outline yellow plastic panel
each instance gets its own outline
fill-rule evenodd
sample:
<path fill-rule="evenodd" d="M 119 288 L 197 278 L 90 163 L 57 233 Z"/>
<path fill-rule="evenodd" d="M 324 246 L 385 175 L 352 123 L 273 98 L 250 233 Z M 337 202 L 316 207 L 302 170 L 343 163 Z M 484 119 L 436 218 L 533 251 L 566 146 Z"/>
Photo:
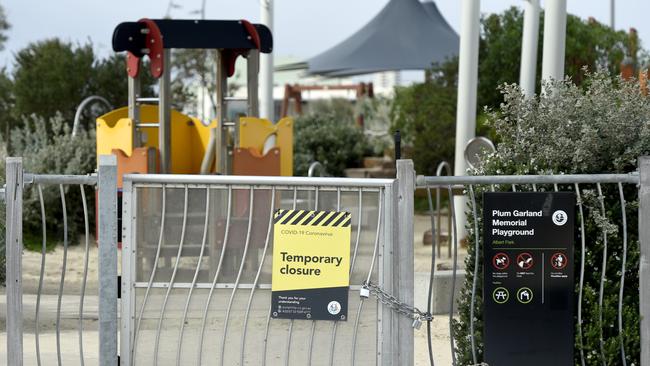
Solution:
<path fill-rule="evenodd" d="M 202 160 L 209 141 L 210 129 L 216 126 L 214 122 L 207 126 L 203 125 L 199 119 L 192 118 L 172 109 L 171 116 L 171 167 L 172 173 L 183 174 L 199 174 Z M 128 157 L 133 153 L 132 140 L 131 120 L 127 118 L 128 108 L 121 108 L 98 118 L 97 149 L 98 154 L 110 154 L 112 149 L 121 149 Z M 139 129 L 144 136 L 143 146 L 158 149 L 158 127 L 147 127 Z M 143 123 L 158 123 L 158 107 L 154 105 L 142 105 L 140 109 L 140 118 Z"/>
<path fill-rule="evenodd" d="M 253 148 L 261 153 L 262 152 L 264 143 L 270 135 L 276 134 L 276 146 L 280 148 L 281 154 L 281 176 L 293 176 L 293 119 L 286 117 L 274 124 L 270 121 L 266 119 L 251 117 L 242 117 L 240 120 L 240 130 L 239 147 L 244 148 Z"/>
<path fill-rule="evenodd" d="M 128 114 L 128 108 L 124 107 L 110 112 L 97 118 L 96 139 L 97 161 L 99 161 L 99 155 L 104 155 L 111 154 L 113 149 L 120 149 L 129 157 L 132 153 L 132 121 L 127 118 Z"/>

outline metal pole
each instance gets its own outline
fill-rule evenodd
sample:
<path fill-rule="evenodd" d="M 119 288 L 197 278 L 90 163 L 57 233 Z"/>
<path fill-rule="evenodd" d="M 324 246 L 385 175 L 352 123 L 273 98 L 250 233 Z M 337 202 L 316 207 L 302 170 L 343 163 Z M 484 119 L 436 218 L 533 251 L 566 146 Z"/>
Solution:
<path fill-rule="evenodd" d="M 532 97 L 535 93 L 535 87 L 537 63 L 539 28 L 540 0 L 524 0 L 524 21 L 522 41 L 520 76 L 520 86 L 522 90 L 527 97 Z"/>
<path fill-rule="evenodd" d="M 639 228 L 640 250 L 639 279 L 639 287 L 640 297 L 639 301 L 641 322 L 640 324 L 641 348 L 640 366 L 650 366 L 650 227 L 647 222 L 650 222 L 650 157 L 644 156 L 639 158 L 640 183 L 639 194 Z"/>
<path fill-rule="evenodd" d="M 613 29 L 615 29 L 615 0 L 610 0 L 610 27 Z"/>
<path fill-rule="evenodd" d="M 566 40 L 566 20 L 567 16 L 566 12 L 567 4 L 566 0 L 547 0 L 545 3 L 545 13 L 542 68 L 542 77 L 543 81 L 558 80 L 562 80 L 564 76 L 565 46 Z M 544 93 L 547 91 L 542 88 Z"/>
<path fill-rule="evenodd" d="M 260 95 L 260 117 L 273 121 L 275 117 L 274 109 L 273 88 L 273 53 L 267 53 L 260 56 L 260 87 L 259 91 Z M 273 32 L 273 0 L 260 0 L 260 15 L 261 23 L 265 25 Z"/>
<path fill-rule="evenodd" d="M 75 137 L 80 123 L 81 114 L 87 105 L 94 101 L 98 101 L 104 104 L 109 109 L 113 108 L 111 104 L 104 98 L 100 96 L 93 95 L 86 98 L 81 102 L 77 108 L 75 113 L 73 126 L 72 131 L 72 137 Z"/>
<path fill-rule="evenodd" d="M 247 115 L 253 117 L 259 116 L 259 98 L 258 94 L 259 84 L 260 60 L 260 52 L 257 50 L 250 50 L 247 59 L 247 89 L 248 98 Z"/>
<path fill-rule="evenodd" d="M 171 158 L 172 154 L 171 145 L 171 84 L 170 75 L 171 71 L 170 58 L 170 49 L 164 49 L 163 54 L 163 62 L 164 68 L 163 73 L 159 80 L 159 134 L 158 139 L 160 162 L 160 173 L 166 174 L 171 173 Z"/>
<path fill-rule="evenodd" d="M 6 162 L 6 222 L 6 306 L 7 361 L 7 365 L 23 365 L 23 318 L 22 297 L 23 293 L 22 286 L 22 253 L 23 249 L 22 232 L 23 190 L 23 172 L 22 157 L 7 157 Z"/>
<path fill-rule="evenodd" d="M 225 124 L 227 117 L 227 112 L 225 100 L 227 89 L 227 75 L 226 68 L 224 64 L 223 56 L 221 51 L 217 51 L 216 60 L 216 73 L 217 77 L 216 84 L 216 102 L 217 104 L 216 117 L 218 125 L 217 128 L 217 133 L 215 134 L 216 142 L 215 156 L 216 160 L 216 171 L 221 174 L 228 174 L 228 151 L 227 140 L 228 128 Z"/>
<path fill-rule="evenodd" d="M 397 273 L 398 277 L 396 289 L 397 296 L 404 304 L 414 304 L 414 258 L 413 254 L 414 234 L 413 220 L 414 210 L 415 172 L 412 160 L 397 160 L 398 197 L 398 237 L 397 248 L 393 248 L 397 254 Z M 397 332 L 399 365 L 414 365 L 414 329 L 412 325 L 412 319 L 403 316 L 399 316 Z"/>
<path fill-rule="evenodd" d="M 131 121 L 132 125 L 132 147 L 135 148 L 139 146 L 140 142 L 136 126 L 140 121 L 140 110 L 139 105 L 137 99 L 140 98 L 141 90 L 141 85 L 139 75 L 134 78 L 129 76 L 128 79 L 128 117 Z"/>
<path fill-rule="evenodd" d="M 98 176 L 98 222 L 99 234 L 98 238 L 99 258 L 98 270 L 99 298 L 98 310 L 99 320 L 99 366 L 111 366 L 117 364 L 117 320 L 117 233 L 117 157 L 113 155 L 100 155 L 99 159 Z"/>
<path fill-rule="evenodd" d="M 480 0 L 462 0 L 461 7 L 461 32 L 460 37 L 458 90 L 457 111 L 454 170 L 454 175 L 464 175 L 467 168 L 464 152 L 467 142 L 475 136 L 476 124 L 477 91 L 478 79 L 478 61 L 480 17 Z M 466 237 L 464 211 L 459 210 L 456 222 L 458 231 L 457 240 Z M 466 200 L 464 196 L 454 197 L 456 207 L 466 207 Z"/>

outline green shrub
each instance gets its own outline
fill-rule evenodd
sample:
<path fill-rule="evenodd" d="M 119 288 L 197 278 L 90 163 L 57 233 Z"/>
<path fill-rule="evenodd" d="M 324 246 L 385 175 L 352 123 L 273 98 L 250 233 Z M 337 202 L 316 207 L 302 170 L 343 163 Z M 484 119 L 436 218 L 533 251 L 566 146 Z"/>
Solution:
<path fill-rule="evenodd" d="M 526 99 L 516 85 L 507 85 L 502 88 L 504 103 L 499 110 L 490 112 L 488 122 L 496 131 L 500 139 L 496 152 L 484 158 L 483 165 L 471 173 L 478 175 L 600 173 L 624 173 L 636 171 L 638 157 L 650 152 L 650 98 L 642 95 L 638 84 L 615 79 L 603 73 L 588 74 L 581 88 L 567 80 L 548 84 L 553 92 L 531 99 Z M 603 329 L 605 343 L 605 365 L 621 364 L 617 320 L 617 309 L 622 251 L 622 234 L 616 231 L 623 225 L 617 185 L 602 184 L 607 215 L 602 216 L 595 185 L 581 185 L 581 192 L 585 218 L 585 239 L 588 249 L 585 254 L 586 267 L 583 297 L 583 350 L 588 365 L 602 365 L 599 340 L 598 295 L 603 253 L 603 229 L 608 231 L 608 261 L 604 291 Z M 638 264 L 639 259 L 637 187 L 628 184 L 625 188 L 628 241 L 628 261 L 625 279 L 623 310 L 623 337 L 628 365 L 639 365 L 640 339 L 639 331 Z M 469 245 L 466 263 L 466 275 L 459 306 L 459 320 L 454 323 L 455 336 L 460 365 L 472 364 L 469 327 L 470 301 L 474 267 L 474 245 Z M 475 335 L 480 346 L 483 332 L 481 309 L 482 305 L 482 281 L 479 277 L 475 313 Z M 468 243 L 474 243 L 472 214 L 468 214 Z M 576 320 L 576 364 L 579 364 L 578 324 Z M 577 269 L 581 255 L 580 248 L 576 246 Z M 560 190 L 574 190 L 573 186 L 561 186 Z M 479 189 L 477 199 L 480 207 L 482 193 Z M 479 206 L 479 222 L 483 215 Z M 482 348 L 478 357 L 482 359 Z"/>
<path fill-rule="evenodd" d="M 357 127 L 351 113 L 341 113 L 340 109 L 312 107 L 312 112 L 296 118 L 294 129 L 294 175 L 307 175 L 309 165 L 315 161 L 319 161 L 324 167 L 328 175 L 335 176 L 343 176 L 345 168 L 359 167 L 366 147 L 366 139 L 361 129 Z"/>
<path fill-rule="evenodd" d="M 58 115 L 47 121 L 43 118 L 34 116 L 24 119 L 23 127 L 13 130 L 11 134 L 12 148 L 12 156 L 22 156 L 24 170 L 29 173 L 40 174 L 89 174 L 96 170 L 95 131 L 87 132 L 82 130 L 74 139 L 71 135 L 71 125 Z M 29 249 L 41 249 L 41 210 L 36 187 L 27 187 L 24 194 L 23 227 L 25 247 Z M 58 186 L 44 186 L 43 191 L 48 233 L 51 243 L 61 241 L 63 236 L 62 204 Z M 83 232 L 83 211 L 79 186 L 64 186 L 66 195 L 66 203 L 70 244 L 75 244 L 76 234 Z M 86 187 L 86 195 L 90 219 L 94 218 L 94 191 Z"/>

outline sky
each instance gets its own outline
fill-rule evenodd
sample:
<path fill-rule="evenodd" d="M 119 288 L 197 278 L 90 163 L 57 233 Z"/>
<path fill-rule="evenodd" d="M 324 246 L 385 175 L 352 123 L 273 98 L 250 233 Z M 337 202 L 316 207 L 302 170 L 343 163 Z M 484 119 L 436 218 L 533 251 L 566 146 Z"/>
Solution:
<path fill-rule="evenodd" d="M 4 8 L 12 27 L 8 34 L 9 39 L 0 55 L 0 66 L 7 66 L 11 69 L 14 54 L 31 42 L 56 37 L 73 42 L 84 43 L 91 41 L 98 55 L 106 56 L 112 52 L 110 46 L 112 31 L 119 22 L 136 20 L 143 17 L 158 18 L 168 13 L 169 0 L 5 0 L 0 2 Z M 274 53 L 279 56 L 291 56 L 301 59 L 309 58 L 342 41 L 364 25 L 378 13 L 388 0 L 275 0 Z M 650 0 L 618 0 L 616 11 L 616 28 L 628 30 L 631 26 L 637 29 L 644 45 L 650 48 Z M 206 19 L 247 19 L 253 22 L 259 22 L 259 0 L 206 0 Z M 604 23 L 609 23 L 609 0 L 568 0 L 568 12 L 584 18 L 591 16 Z M 461 0 L 437 0 L 438 7 L 454 29 L 459 30 Z M 198 18 L 196 12 L 201 6 L 201 0 L 174 0 L 181 6 L 171 9 L 170 13 L 173 18 Z M 511 6 L 521 6 L 524 0 L 481 0 L 481 13 L 501 12 Z"/>

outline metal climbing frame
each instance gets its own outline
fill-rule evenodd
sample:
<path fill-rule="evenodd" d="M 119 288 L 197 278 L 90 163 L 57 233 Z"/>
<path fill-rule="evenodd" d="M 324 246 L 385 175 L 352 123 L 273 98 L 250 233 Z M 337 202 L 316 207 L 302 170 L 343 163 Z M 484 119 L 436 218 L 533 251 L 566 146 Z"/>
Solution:
<path fill-rule="evenodd" d="M 641 345 L 640 365 L 650 366 L 650 226 L 646 224 L 650 219 L 650 157 L 639 157 L 639 173 L 627 174 L 556 175 L 480 176 L 465 176 L 447 177 L 435 176 L 417 176 L 417 187 L 427 190 L 434 234 L 440 227 L 436 223 L 431 196 L 431 190 L 447 190 L 452 220 L 465 213 L 462 208 L 454 207 L 453 192 L 462 190 L 469 200 L 469 214 L 473 216 L 474 227 L 469 229 L 475 242 L 467 244 L 474 247 L 474 253 L 481 253 L 481 223 L 480 207 L 477 203 L 484 191 L 547 191 L 570 190 L 576 194 L 579 217 L 580 243 L 580 265 L 577 271 L 578 279 L 577 334 L 578 346 L 576 352 L 583 366 L 587 364 L 586 357 L 597 358 L 605 363 L 604 345 L 608 338 L 603 335 L 603 306 L 604 283 L 608 281 L 616 283 L 619 291 L 617 307 L 616 329 L 620 355 L 619 360 L 621 365 L 628 365 L 631 358 L 625 347 L 623 336 L 624 325 L 623 292 L 626 273 L 637 263 L 628 263 L 629 246 L 637 244 L 628 241 L 628 210 L 628 201 L 637 197 L 625 197 L 625 188 L 631 185 L 638 187 L 639 205 L 638 209 L 639 259 L 639 305 Z M 585 258 L 588 252 L 593 250 L 585 238 L 585 223 L 596 215 L 604 216 L 609 204 L 614 204 L 620 207 L 618 214 L 622 223 L 615 234 L 603 229 L 602 241 L 604 248 L 602 254 L 591 253 L 602 258 L 600 287 L 598 291 L 599 318 L 594 320 L 583 319 L 583 307 L 585 272 Z M 476 320 L 481 310 L 478 304 L 482 294 L 478 291 L 481 266 L 478 255 L 473 255 L 473 277 L 470 295 L 469 335 L 471 346 L 471 358 L 474 364 L 479 364 L 482 345 L 477 343 L 476 334 L 480 332 Z M 583 344 L 583 323 L 590 321 L 600 328 L 600 349 L 584 349 Z M 453 262 L 453 274 L 451 294 L 452 306 L 454 301 L 457 265 L 457 242 L 456 223 L 452 222 Z M 623 242 L 621 257 L 608 255 L 607 241 L 617 234 Z M 452 324 L 453 312 L 449 313 L 449 329 L 453 366 L 458 364 Z M 605 270 L 606 266 L 618 266 L 620 275 L 615 279 L 606 277 Z M 599 203 L 590 211 L 583 209 L 587 193 Z M 435 269 L 435 253 L 432 253 L 432 281 Z M 429 304 L 434 295 L 429 287 Z M 609 196 L 602 192 L 610 192 Z"/>
<path fill-rule="evenodd" d="M 412 195 L 415 177 L 411 162 L 401 162 L 399 166 L 400 179 L 369 179 L 165 175 L 125 175 L 123 196 L 121 361 L 123 365 L 162 364 L 178 365 L 309 364 L 396 365 L 413 363 L 413 319 L 400 315 L 374 298 L 360 297 L 361 286 L 369 281 L 408 304 L 413 302 Z M 352 213 L 350 310 L 348 321 L 333 322 L 272 319 L 270 312 L 272 217 L 274 210 L 280 208 L 307 210 L 344 210 Z"/>

